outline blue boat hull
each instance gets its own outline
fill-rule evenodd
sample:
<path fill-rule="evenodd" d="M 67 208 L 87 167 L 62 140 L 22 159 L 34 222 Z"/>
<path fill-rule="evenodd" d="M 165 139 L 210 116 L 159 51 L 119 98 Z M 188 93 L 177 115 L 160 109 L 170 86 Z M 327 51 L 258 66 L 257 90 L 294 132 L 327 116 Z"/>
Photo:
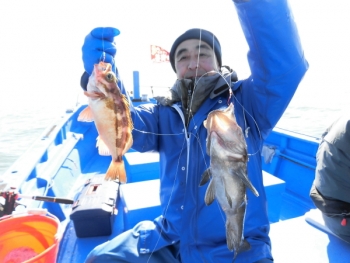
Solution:
<path fill-rule="evenodd" d="M 350 257 L 350 245 L 326 232 L 305 218 L 305 214 L 315 208 L 309 197 L 309 193 L 314 176 L 316 162 L 315 157 L 319 141 L 315 138 L 279 129 L 275 129 L 265 142 L 264 149 L 263 163 L 265 191 L 268 199 L 268 207 L 271 224 L 271 234 L 273 254 L 276 262 L 347 262 Z M 86 105 L 81 105 L 72 111 L 68 112 L 57 121 L 55 125 L 49 127 L 28 151 L 12 165 L 8 171 L 0 177 L 0 192 L 10 186 L 15 187 L 20 194 L 71 198 L 76 200 L 86 181 L 94 176 L 104 174 L 110 163 L 112 157 L 99 155 L 95 146 L 97 133 L 94 123 L 77 122 L 77 117 Z M 84 262 L 87 255 L 94 247 L 109 240 L 115 236 L 130 228 L 139 220 L 151 220 L 160 213 L 158 191 L 159 182 L 157 153 L 138 153 L 131 149 L 124 158 L 126 168 L 128 176 L 128 184 L 121 186 L 119 198 L 116 206 L 118 213 L 112 215 L 112 234 L 108 236 L 78 238 L 75 232 L 74 225 L 70 218 L 72 206 L 68 204 L 62 204 L 25 199 L 20 200 L 21 205 L 31 208 L 44 208 L 59 218 L 63 231 L 57 262 L 61 263 L 76 262 Z M 149 197 L 138 199 L 137 194 Z M 136 204 L 134 199 L 140 200 Z"/>

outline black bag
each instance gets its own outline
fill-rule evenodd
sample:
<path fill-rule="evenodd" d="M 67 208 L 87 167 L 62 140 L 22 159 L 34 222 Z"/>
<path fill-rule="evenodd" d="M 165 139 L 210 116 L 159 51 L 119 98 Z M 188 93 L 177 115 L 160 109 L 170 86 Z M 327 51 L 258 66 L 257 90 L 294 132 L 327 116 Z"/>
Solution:
<path fill-rule="evenodd" d="M 310 196 L 313 202 L 318 209 L 327 216 L 331 217 L 335 217 L 350 218 L 350 203 L 345 202 L 340 200 L 327 197 L 323 196 L 316 188 L 313 184 L 310 192 Z"/>

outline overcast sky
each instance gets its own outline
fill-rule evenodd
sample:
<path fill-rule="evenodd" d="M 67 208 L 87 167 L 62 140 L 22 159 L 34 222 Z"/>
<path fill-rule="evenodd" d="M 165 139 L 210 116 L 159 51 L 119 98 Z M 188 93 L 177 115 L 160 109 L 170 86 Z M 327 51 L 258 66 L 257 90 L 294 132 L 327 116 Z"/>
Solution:
<path fill-rule="evenodd" d="M 246 60 L 247 46 L 237 19 L 233 3 L 229 0 L 181 0 L 175 1 L 153 0 L 148 1 L 142 0 L 106 0 L 102 2 L 86 0 L 65 0 L 55 1 L 41 0 L 33 1 L 17 0 L 10 1 L 0 0 L 0 56 L 1 92 L 24 100 L 33 95 L 31 89 L 38 89 L 43 95 L 54 92 L 58 97 L 63 93 L 79 92 L 79 81 L 83 68 L 81 57 L 81 48 L 85 36 L 96 26 L 113 26 L 119 28 L 122 33 L 117 38 L 117 65 L 127 86 L 132 86 L 132 70 L 139 70 L 141 85 L 171 85 L 176 78 L 169 64 L 155 65 L 150 62 L 150 45 L 155 44 L 169 50 L 175 38 L 189 28 L 198 27 L 208 29 L 217 35 L 222 45 L 223 63 L 229 65 L 236 70 L 241 78 L 249 76 L 249 70 Z M 348 77 L 350 68 L 350 5 L 347 1 L 289 0 L 298 26 L 306 56 L 310 63 L 310 69 L 302 84 L 300 89 L 307 93 L 309 86 L 334 87 L 349 85 Z M 0 103 L 12 103 L 7 96 L 0 96 Z"/>

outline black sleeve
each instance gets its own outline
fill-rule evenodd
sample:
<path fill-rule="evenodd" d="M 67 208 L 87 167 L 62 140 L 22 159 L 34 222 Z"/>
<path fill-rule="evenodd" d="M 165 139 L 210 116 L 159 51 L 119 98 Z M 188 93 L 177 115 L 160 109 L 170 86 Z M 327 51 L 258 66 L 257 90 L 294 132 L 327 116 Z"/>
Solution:
<path fill-rule="evenodd" d="M 83 89 L 83 90 L 87 91 L 87 86 L 89 79 L 89 74 L 85 71 L 81 77 L 80 84 Z"/>

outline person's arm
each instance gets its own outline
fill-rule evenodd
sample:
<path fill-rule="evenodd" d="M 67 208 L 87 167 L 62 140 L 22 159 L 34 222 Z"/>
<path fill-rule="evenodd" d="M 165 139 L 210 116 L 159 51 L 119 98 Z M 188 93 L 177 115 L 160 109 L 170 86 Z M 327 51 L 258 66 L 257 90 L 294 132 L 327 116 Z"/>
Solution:
<path fill-rule="evenodd" d="M 251 76 L 246 80 L 241 82 L 243 95 L 243 105 L 254 118 L 264 139 L 279 120 L 288 105 L 296 90 L 308 67 L 300 41 L 295 21 L 287 0 L 256 0 L 244 1 L 234 0 L 236 8 L 243 31 L 249 46 L 248 59 L 251 72 Z M 255 125 L 252 119 L 250 125 Z"/>
<path fill-rule="evenodd" d="M 350 203 L 350 196 L 349 192 L 350 186 L 350 114 L 347 113 L 335 121 L 326 131 L 319 146 L 316 156 L 317 165 L 315 171 L 315 177 L 314 184 L 323 196 L 337 199 Z"/>

